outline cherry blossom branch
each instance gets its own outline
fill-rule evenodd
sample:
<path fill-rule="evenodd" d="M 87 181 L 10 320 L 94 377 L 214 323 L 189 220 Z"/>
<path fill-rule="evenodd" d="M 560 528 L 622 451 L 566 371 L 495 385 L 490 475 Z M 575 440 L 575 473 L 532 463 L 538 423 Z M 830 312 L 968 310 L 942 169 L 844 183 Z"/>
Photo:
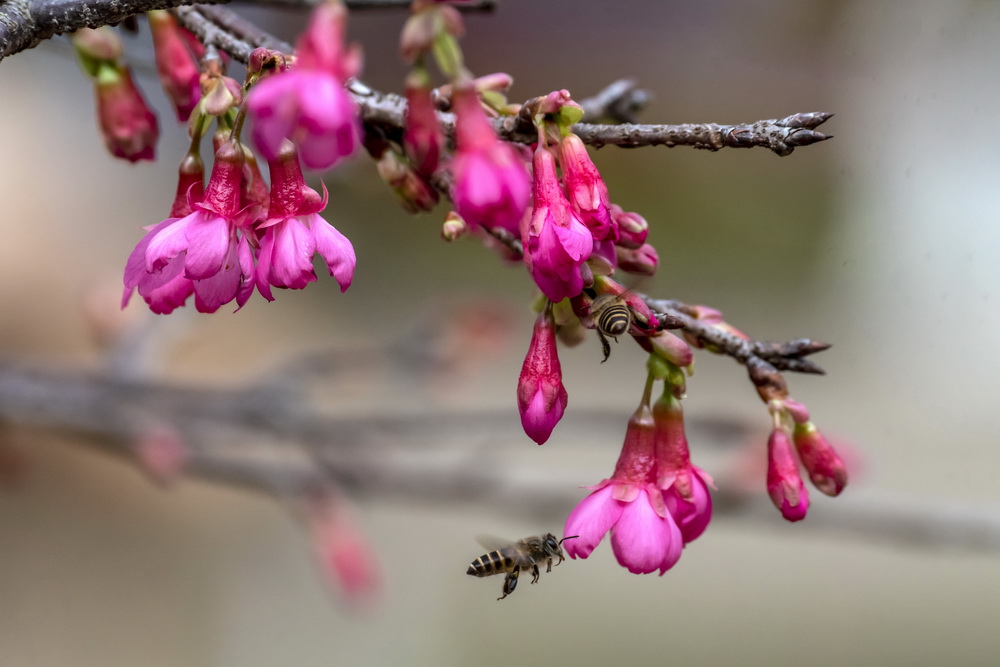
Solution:
<path fill-rule="evenodd" d="M 607 125 L 580 123 L 573 128 L 584 142 L 595 147 L 610 145 L 629 147 L 664 145 L 669 147 L 685 145 L 714 151 L 726 147 L 765 147 L 782 156 L 790 154 L 794 149 L 830 138 L 814 129 L 832 116 L 828 112 L 794 114 L 788 117 L 734 125 L 704 124 L 657 125 Z M 120 22 L 129 16 L 153 9 L 166 9 L 188 4 L 187 0 L 37 0 L 33 2 L 8 2 L 0 6 L 0 59 L 36 45 L 46 38 L 86 27 L 93 28 Z M 205 7 L 179 7 L 177 14 L 182 23 L 210 46 L 215 46 L 245 63 L 253 47 L 261 46 L 289 52 L 292 48 L 227 9 Z M 352 88 L 366 122 L 382 126 L 388 137 L 398 136 L 403 126 L 405 102 L 401 97 L 374 91 L 356 82 Z M 619 120 L 630 119 L 642 99 L 626 82 L 616 82 L 611 89 L 599 95 L 589 109 L 592 116 L 608 115 Z M 529 118 L 509 117 L 495 120 L 498 133 L 506 140 L 529 144 L 536 139 L 536 131 Z M 451 137 L 454 133 L 453 114 L 441 113 L 442 126 Z M 490 8 L 491 3 L 478 3 L 475 8 Z M 305 6 L 309 3 L 290 1 L 288 5 Z"/>
<path fill-rule="evenodd" d="M 0 418 L 6 425 L 56 430 L 134 462 L 137 458 L 136 438 L 149 420 L 174 425 L 189 445 L 184 475 L 286 498 L 309 494 L 333 484 L 359 498 L 392 499 L 440 504 L 474 503 L 533 519 L 558 522 L 580 497 L 578 472 L 547 468 L 542 476 L 504 455 L 504 465 L 496 465 L 496 443 L 524 439 L 507 414 L 497 411 L 439 415 L 324 417 L 303 406 L 302 397 L 289 397 L 286 389 L 210 390 L 72 373 L 52 373 L 0 365 Z M 837 499 L 837 512 L 816 512 L 792 529 L 779 519 L 765 500 L 737 490 L 720 478 L 720 490 L 714 493 L 717 517 L 788 532 L 829 535 L 833 531 L 867 542 L 1000 553 L 1000 513 L 987 508 L 859 494 Z M 579 429 L 582 439 L 621 438 L 613 429 L 622 417 L 593 411 L 559 427 Z M 733 423 L 716 424 L 729 439 L 745 440 L 749 430 Z M 458 451 L 444 451 L 442 441 L 458 444 Z"/>
<path fill-rule="evenodd" d="M 132 16 L 154 10 L 168 9 L 195 4 L 192 0 L 11 0 L 0 3 L 0 59 L 34 47 L 53 36 L 73 32 L 82 28 L 96 28 L 107 25 L 115 25 Z M 405 9 L 409 7 L 409 0 L 345 0 L 350 9 Z M 252 0 L 255 5 L 306 8 L 315 6 L 320 0 Z M 478 0 L 455 6 L 462 11 L 492 11 L 495 7 L 495 0 Z M 230 0 L 200 0 L 200 4 L 226 3 Z"/>

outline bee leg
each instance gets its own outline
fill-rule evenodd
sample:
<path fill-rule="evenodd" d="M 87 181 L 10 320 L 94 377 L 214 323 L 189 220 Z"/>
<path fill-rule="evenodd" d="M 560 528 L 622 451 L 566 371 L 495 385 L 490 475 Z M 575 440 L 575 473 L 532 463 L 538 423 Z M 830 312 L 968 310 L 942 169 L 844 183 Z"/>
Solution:
<path fill-rule="evenodd" d="M 601 363 L 606 362 L 610 355 L 610 345 L 605 336 L 603 332 L 597 329 L 597 333 L 599 337 L 602 347 L 603 354 L 604 356 Z"/>
<path fill-rule="evenodd" d="M 552 558 L 548 558 L 547 561 L 547 568 L 546 572 L 548 573 L 551 572 L 552 568 Z"/>
<path fill-rule="evenodd" d="M 537 583 L 540 578 L 540 573 L 537 563 L 532 566 L 532 572 L 533 578 L 531 582 L 532 584 Z"/>
<path fill-rule="evenodd" d="M 503 599 L 513 592 L 516 587 L 520 569 L 520 566 L 515 566 L 513 570 L 506 575 L 502 589 L 503 595 L 497 599 L 498 601 Z"/>

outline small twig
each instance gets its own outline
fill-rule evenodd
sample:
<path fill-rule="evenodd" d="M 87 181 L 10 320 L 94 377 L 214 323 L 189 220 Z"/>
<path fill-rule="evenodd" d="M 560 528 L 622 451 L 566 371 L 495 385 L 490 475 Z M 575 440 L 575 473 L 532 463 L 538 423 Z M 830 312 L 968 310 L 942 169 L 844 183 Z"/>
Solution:
<path fill-rule="evenodd" d="M 638 113 L 649 103 L 651 96 L 648 90 L 636 88 L 636 81 L 629 79 L 622 79 L 614 82 L 592 97 L 577 101 L 584 110 L 583 122 L 594 123 L 607 120 L 617 123 L 636 123 Z"/>

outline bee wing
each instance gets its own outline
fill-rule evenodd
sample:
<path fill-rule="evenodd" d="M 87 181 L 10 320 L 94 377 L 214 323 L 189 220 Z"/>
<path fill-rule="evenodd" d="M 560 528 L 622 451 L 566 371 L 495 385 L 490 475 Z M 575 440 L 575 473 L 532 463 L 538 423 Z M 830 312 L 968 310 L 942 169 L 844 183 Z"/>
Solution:
<path fill-rule="evenodd" d="M 488 551 L 500 550 L 511 546 L 517 541 L 497 537 L 493 535 L 483 534 L 476 534 L 475 538 L 477 542 Z"/>

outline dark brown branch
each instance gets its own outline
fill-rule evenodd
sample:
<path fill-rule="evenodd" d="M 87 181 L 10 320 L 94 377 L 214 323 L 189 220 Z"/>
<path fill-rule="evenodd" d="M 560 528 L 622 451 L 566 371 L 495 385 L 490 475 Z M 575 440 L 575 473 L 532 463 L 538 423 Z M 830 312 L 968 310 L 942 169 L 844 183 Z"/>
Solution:
<path fill-rule="evenodd" d="M 830 344 L 808 339 L 798 339 L 783 343 L 765 341 L 747 340 L 714 325 L 697 319 L 692 313 L 691 307 L 676 300 L 658 299 L 639 294 L 660 320 L 661 329 L 681 329 L 705 344 L 749 367 L 753 366 L 763 370 L 783 370 L 821 375 L 825 373 L 821 367 L 804 357 L 831 348 Z"/>
<path fill-rule="evenodd" d="M 96 28 L 107 25 L 117 25 L 132 16 L 153 10 L 166 9 L 195 4 L 192 0 L 6 0 L 0 3 L 0 59 L 31 48 L 56 35 L 70 33 L 83 28 Z M 350 9 L 407 9 L 409 0 L 345 0 Z M 253 5 L 308 8 L 317 5 L 319 0 L 254 0 Z M 480 0 L 455 6 L 462 11 L 492 11 L 495 7 L 495 0 Z M 225 3 L 229 0 L 199 0 L 199 4 Z"/>

